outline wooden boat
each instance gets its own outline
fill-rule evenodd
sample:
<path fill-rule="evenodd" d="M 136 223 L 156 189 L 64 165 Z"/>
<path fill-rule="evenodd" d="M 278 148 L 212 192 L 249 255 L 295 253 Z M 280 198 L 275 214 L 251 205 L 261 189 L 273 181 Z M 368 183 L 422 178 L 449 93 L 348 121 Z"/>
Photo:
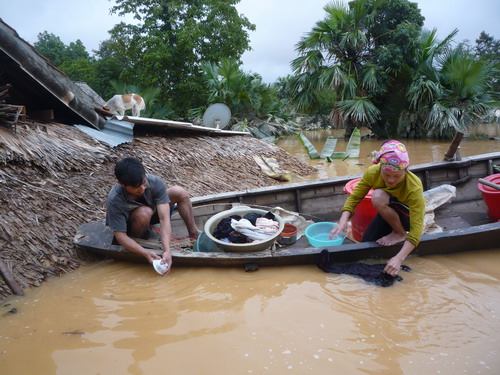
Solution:
<path fill-rule="evenodd" d="M 418 255 L 442 254 L 500 247 L 500 222 L 490 222 L 487 213 L 487 208 L 478 187 L 478 180 L 494 173 L 498 173 L 495 166 L 500 164 L 500 152 L 468 157 L 458 161 L 444 161 L 412 166 L 411 170 L 421 178 L 425 191 L 448 183 L 456 187 L 456 197 L 449 203 L 440 207 L 435 210 L 435 222 L 443 228 L 443 232 L 423 235 L 420 243 L 412 254 Z M 214 215 L 230 208 L 235 204 L 241 204 L 256 208 L 273 208 L 278 206 L 284 209 L 298 213 L 305 218 L 315 221 L 337 221 L 340 215 L 340 211 L 347 197 L 344 187 L 348 182 L 361 175 L 353 175 L 344 177 L 307 182 L 292 183 L 269 187 L 192 198 L 195 217 L 199 228 L 203 228 L 206 221 Z M 241 266 L 251 264 L 262 266 L 269 266 L 303 264 L 314 264 L 322 248 L 315 248 L 310 246 L 304 235 L 293 245 L 252 252 L 227 252 L 223 251 L 205 252 L 203 248 L 195 246 L 195 250 L 172 249 L 173 261 L 174 266 Z M 80 226 L 74 239 L 75 245 L 83 249 L 115 259 L 144 262 L 146 260 L 130 252 L 113 242 L 113 233 L 101 222 L 92 222 Z M 383 247 L 374 242 L 356 243 L 346 238 L 344 244 L 327 248 L 337 262 L 346 262 L 364 259 L 389 258 L 398 252 L 401 245 Z M 173 214 L 172 219 L 172 232 L 181 235 L 186 235 L 184 224 L 178 215 Z M 161 252 L 158 240 L 140 240 L 143 246 Z"/>

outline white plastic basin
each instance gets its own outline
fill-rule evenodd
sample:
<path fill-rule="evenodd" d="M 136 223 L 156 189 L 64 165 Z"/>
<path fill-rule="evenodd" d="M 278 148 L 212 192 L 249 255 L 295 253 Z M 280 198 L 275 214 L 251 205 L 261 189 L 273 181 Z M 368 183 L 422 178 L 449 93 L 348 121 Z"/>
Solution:
<path fill-rule="evenodd" d="M 279 228 L 277 232 L 265 240 L 242 244 L 236 243 L 228 243 L 215 238 L 212 234 L 215 229 L 221 220 L 230 216 L 235 215 L 243 216 L 248 213 L 257 213 L 263 216 L 270 211 L 248 207 L 235 207 L 233 208 L 219 213 L 213 216 L 205 223 L 204 230 L 205 234 L 221 248 L 222 250 L 230 252 L 246 252 L 261 251 L 269 248 L 274 242 L 284 228 L 284 221 L 279 215 L 275 214 L 275 219 L 279 224 Z"/>

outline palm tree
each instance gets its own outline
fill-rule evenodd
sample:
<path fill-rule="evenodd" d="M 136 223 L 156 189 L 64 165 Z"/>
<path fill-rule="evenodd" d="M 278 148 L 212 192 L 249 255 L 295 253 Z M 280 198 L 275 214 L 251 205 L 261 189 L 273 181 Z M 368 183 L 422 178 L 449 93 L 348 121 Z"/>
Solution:
<path fill-rule="evenodd" d="M 424 20 L 416 3 L 405 0 L 354 0 L 345 5 L 340 1 L 332 1 L 325 7 L 326 17 L 315 26 L 296 46 L 300 56 L 291 62 L 294 72 L 294 103 L 299 110 L 311 113 L 319 111 L 326 92 L 334 100 L 330 102 L 330 118 L 335 127 L 346 127 L 346 136 L 350 135 L 354 127 L 368 126 L 373 132 L 380 136 L 385 136 L 396 131 L 400 112 L 406 107 L 405 97 L 416 63 L 414 47 Z"/>
<path fill-rule="evenodd" d="M 436 66 L 437 57 L 443 55 L 444 51 L 450 48 L 450 43 L 459 30 L 455 30 L 447 36 L 444 40 L 440 41 L 437 38 L 437 29 L 433 29 L 432 31 L 424 30 L 420 34 L 417 45 L 417 68 L 412 73 L 411 82 L 408 90 L 406 108 L 400 114 L 398 130 L 398 134 L 405 137 L 414 138 L 422 137 L 427 135 L 429 131 L 426 120 L 428 116 L 428 112 L 427 108 L 433 103 L 440 94 L 441 88 L 439 81 L 439 76 Z"/>
<path fill-rule="evenodd" d="M 486 60 L 477 58 L 461 48 L 451 49 L 450 43 L 458 30 L 453 31 L 442 41 L 438 41 L 436 37 L 436 30 L 422 32 L 419 47 L 419 67 L 415 73 L 408 92 L 408 97 L 410 108 L 401 115 L 399 131 L 407 136 L 417 136 L 428 135 L 441 138 L 452 138 L 457 131 L 463 132 L 471 125 L 481 121 L 481 117 L 487 113 L 490 108 L 488 104 L 491 100 L 491 78 L 494 73 L 494 66 Z"/>
<path fill-rule="evenodd" d="M 228 59 L 223 59 L 219 64 L 213 63 L 203 63 L 204 79 L 208 95 L 208 103 L 222 102 L 229 106 L 234 116 L 250 119 L 267 115 L 273 108 L 271 96 L 270 87 L 262 82 L 262 78 L 257 74 L 247 74 L 241 71 L 239 63 L 234 60 Z"/>
<path fill-rule="evenodd" d="M 376 65 L 370 63 L 372 55 L 370 51 L 375 45 L 367 30 L 374 18 L 378 7 L 385 3 L 385 0 L 376 1 L 356 0 L 347 5 L 340 1 L 334 1 L 326 5 L 324 9 L 327 14 L 324 20 L 318 22 L 312 30 L 296 45 L 300 56 L 291 62 L 295 74 L 293 89 L 294 95 L 293 100 L 298 111 L 314 114 L 320 107 L 322 94 L 325 90 L 334 92 L 334 100 L 330 114 L 331 121 L 335 127 L 346 127 L 346 137 L 351 135 L 353 129 L 362 125 L 370 125 L 378 119 L 380 112 L 373 102 L 371 93 L 380 89 L 381 83 L 379 79 L 382 73 Z"/>

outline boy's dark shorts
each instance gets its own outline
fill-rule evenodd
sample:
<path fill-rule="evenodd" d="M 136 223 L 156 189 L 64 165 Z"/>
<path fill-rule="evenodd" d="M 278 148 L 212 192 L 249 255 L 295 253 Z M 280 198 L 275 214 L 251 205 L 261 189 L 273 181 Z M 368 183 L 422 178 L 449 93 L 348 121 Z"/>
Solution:
<path fill-rule="evenodd" d="M 151 227 L 156 224 L 159 224 L 160 222 L 159 216 L 157 210 L 155 210 L 150 221 L 150 227 Z M 177 207 L 177 205 L 174 205 L 170 210 L 170 215 L 171 217 L 173 213 Z M 147 231 L 144 235 L 145 239 L 146 238 L 148 237 L 148 233 Z M 131 234 L 129 232 L 128 225 L 127 226 L 127 234 Z"/>
<path fill-rule="evenodd" d="M 159 224 L 160 222 L 157 209 L 155 210 L 151 218 L 150 223 L 150 227 L 156 224 Z M 130 235 L 130 226 L 128 222 L 127 225 L 127 234 Z M 143 238 L 147 238 L 148 237 L 148 233 L 147 230 L 143 236 Z"/>
<path fill-rule="evenodd" d="M 158 212 L 156 209 L 151 219 L 150 224 L 151 225 L 157 224 L 160 223 L 159 216 L 158 217 Z"/>

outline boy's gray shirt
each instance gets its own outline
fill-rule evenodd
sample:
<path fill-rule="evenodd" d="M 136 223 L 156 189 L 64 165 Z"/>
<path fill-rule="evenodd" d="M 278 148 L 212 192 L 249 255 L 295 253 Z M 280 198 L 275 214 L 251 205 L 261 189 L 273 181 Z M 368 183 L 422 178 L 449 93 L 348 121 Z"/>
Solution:
<path fill-rule="evenodd" d="M 167 190 L 163 180 L 158 177 L 148 174 L 146 174 L 148 185 L 144 192 L 145 202 L 138 202 L 129 198 L 129 196 L 125 189 L 119 184 L 115 184 L 110 191 L 107 198 L 106 224 L 114 232 L 127 232 L 127 225 L 131 212 L 135 209 L 141 206 L 146 205 L 152 208 L 155 213 L 156 211 L 156 207 L 161 204 L 165 204 L 170 202 Z"/>

